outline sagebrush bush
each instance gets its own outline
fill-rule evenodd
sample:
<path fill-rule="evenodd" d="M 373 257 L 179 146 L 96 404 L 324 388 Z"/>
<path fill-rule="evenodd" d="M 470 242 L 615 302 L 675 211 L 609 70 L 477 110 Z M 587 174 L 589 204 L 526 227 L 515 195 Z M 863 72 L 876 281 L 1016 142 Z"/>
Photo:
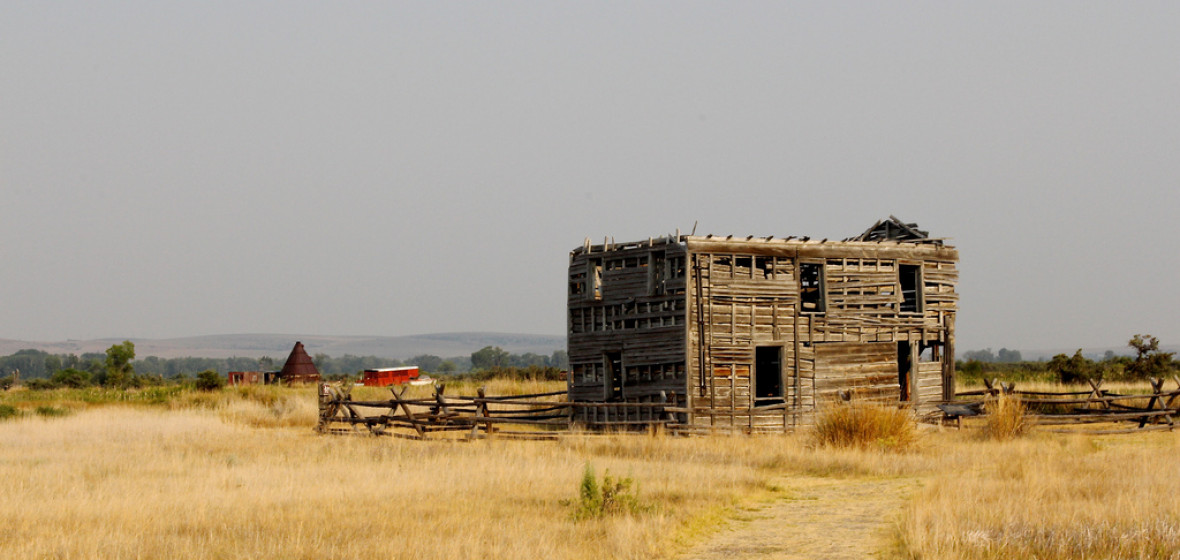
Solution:
<path fill-rule="evenodd" d="M 901 451 L 912 447 L 916 441 L 915 419 L 909 411 L 900 408 L 858 403 L 836 403 L 823 410 L 816 419 L 814 436 L 818 444 L 833 447 L 877 448 L 885 450 Z"/>
<path fill-rule="evenodd" d="M 983 431 L 984 436 L 991 439 L 1000 440 L 1012 439 L 1026 434 L 1031 428 L 1033 423 L 1026 407 L 1018 396 L 1002 395 L 995 400 L 988 402 L 987 406 Z"/>

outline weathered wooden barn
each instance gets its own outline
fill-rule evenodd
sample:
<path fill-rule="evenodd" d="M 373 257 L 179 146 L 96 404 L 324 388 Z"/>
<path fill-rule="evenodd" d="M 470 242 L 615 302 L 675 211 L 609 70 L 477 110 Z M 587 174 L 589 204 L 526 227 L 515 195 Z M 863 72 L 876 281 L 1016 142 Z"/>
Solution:
<path fill-rule="evenodd" d="M 957 302 L 957 250 L 912 225 L 892 217 L 843 242 L 794 238 L 675 235 L 627 243 L 586 244 L 570 252 L 568 302 L 569 400 L 579 402 L 627 403 L 666 402 L 686 427 L 767 431 L 788 430 L 813 420 L 816 410 L 843 398 L 909 406 L 922 414 L 953 395 L 954 331 Z M 593 423 L 602 416 L 597 408 L 580 411 L 581 420 Z M 625 417 L 628 406 L 615 411 Z"/>

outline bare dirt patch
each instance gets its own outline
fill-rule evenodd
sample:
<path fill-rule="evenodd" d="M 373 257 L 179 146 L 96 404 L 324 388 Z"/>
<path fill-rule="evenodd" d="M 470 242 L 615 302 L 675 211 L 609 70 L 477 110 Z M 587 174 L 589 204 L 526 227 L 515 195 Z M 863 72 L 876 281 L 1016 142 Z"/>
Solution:
<path fill-rule="evenodd" d="M 890 531 L 906 498 L 916 490 L 918 483 L 913 479 L 843 479 L 812 477 L 792 477 L 783 479 L 777 484 L 785 490 L 785 497 L 745 511 L 726 529 L 682 555 L 682 560 L 809 559 L 860 559 L 876 557 L 888 546 Z"/>

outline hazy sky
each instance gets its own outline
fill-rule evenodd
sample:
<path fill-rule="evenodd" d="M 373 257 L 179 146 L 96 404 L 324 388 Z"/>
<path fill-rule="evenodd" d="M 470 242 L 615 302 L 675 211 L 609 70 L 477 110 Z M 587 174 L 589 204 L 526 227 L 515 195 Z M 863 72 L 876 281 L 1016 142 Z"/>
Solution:
<path fill-rule="evenodd" d="M 952 241 L 961 253 L 959 344 L 962 349 L 1114 346 L 1143 331 L 1174 345 L 1180 336 L 1180 2 L 781 3 L 611 2 L 22 2 L 0 1 L 0 338 L 31 340 L 108 337 L 163 337 L 246 332 L 388 335 L 465 330 L 564 334 L 567 253 L 586 238 L 632 240 L 698 228 L 698 233 L 845 238 L 892 214 Z"/>

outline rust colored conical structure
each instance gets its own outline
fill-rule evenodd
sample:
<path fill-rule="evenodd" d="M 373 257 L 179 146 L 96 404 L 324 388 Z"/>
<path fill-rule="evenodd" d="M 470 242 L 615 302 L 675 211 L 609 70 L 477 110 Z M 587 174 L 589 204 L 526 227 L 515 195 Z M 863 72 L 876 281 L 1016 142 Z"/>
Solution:
<path fill-rule="evenodd" d="M 307 353 L 302 343 L 297 341 L 279 375 L 280 379 L 286 384 L 299 383 L 317 383 L 320 379 L 320 375 L 311 358 Z"/>

